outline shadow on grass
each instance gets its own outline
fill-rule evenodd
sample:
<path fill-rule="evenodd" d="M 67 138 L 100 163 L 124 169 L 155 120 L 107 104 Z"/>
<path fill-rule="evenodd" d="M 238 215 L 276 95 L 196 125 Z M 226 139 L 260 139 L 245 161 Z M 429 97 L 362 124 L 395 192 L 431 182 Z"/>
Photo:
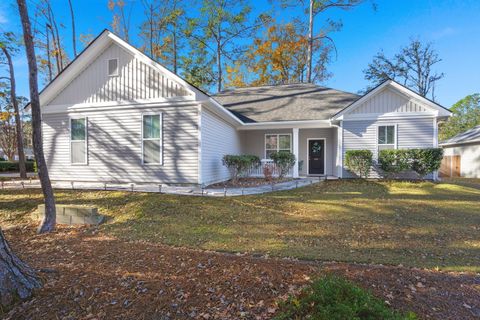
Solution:
<path fill-rule="evenodd" d="M 445 183 L 380 181 L 348 181 L 331 181 L 308 187 L 255 196 L 228 198 L 217 198 L 106 191 L 57 191 L 57 202 L 64 204 L 85 204 L 97 206 L 101 213 L 109 217 L 108 223 L 101 227 L 103 231 L 123 239 L 159 242 L 171 245 L 232 252 L 257 252 L 280 256 L 337 261 L 394 264 L 421 267 L 463 270 L 480 270 L 480 240 L 479 236 L 480 214 L 477 209 L 480 191 L 474 188 Z M 31 211 L 40 203 L 39 191 L 30 190 L 11 199 L 2 192 L 0 199 L 8 210 Z"/>

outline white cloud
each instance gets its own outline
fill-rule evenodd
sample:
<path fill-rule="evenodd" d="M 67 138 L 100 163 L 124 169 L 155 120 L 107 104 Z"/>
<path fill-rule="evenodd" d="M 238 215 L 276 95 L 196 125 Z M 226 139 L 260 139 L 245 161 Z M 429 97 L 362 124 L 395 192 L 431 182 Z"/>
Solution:
<path fill-rule="evenodd" d="M 5 11 L 5 8 L 2 6 L 0 6 L 0 24 L 7 24 L 8 22 L 7 15 Z"/>
<path fill-rule="evenodd" d="M 432 38 L 435 40 L 437 40 L 454 35 L 457 33 L 457 30 L 451 27 L 445 27 L 445 28 L 438 30 L 432 33 Z"/>

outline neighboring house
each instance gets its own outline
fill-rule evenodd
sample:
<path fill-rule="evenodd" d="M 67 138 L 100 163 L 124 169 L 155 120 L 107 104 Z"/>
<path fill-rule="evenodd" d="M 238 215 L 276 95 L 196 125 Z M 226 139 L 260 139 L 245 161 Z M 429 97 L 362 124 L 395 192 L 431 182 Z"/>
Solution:
<path fill-rule="evenodd" d="M 444 149 L 444 157 L 440 171 L 441 176 L 452 177 L 458 176 L 470 178 L 480 178 L 480 125 L 457 135 L 447 140 L 440 143 L 440 144 Z"/>
<path fill-rule="evenodd" d="M 24 148 L 25 158 L 28 160 L 33 160 L 34 158 L 33 150 L 30 148 Z M 0 148 L 0 159 L 4 159 L 7 160 L 7 157 L 2 148 Z M 15 154 L 13 161 L 18 161 L 18 154 Z M 10 160 L 9 158 L 8 160 Z"/>
<path fill-rule="evenodd" d="M 255 154 L 267 162 L 271 151 L 286 150 L 293 152 L 301 165 L 293 167 L 293 177 L 312 175 L 350 176 L 344 166 L 344 154 L 349 149 L 370 149 L 376 159 L 380 148 L 416 148 L 437 146 L 437 120 L 451 115 L 448 110 L 393 81 L 386 81 L 370 92 L 361 96 L 310 84 L 298 84 L 245 88 L 226 91 L 212 97 L 188 83 L 110 32 L 105 30 L 62 72 L 42 91 L 40 97 L 42 113 L 44 150 L 52 180 L 188 184 L 207 184 L 229 179 L 228 170 L 221 164 L 224 154 Z"/>

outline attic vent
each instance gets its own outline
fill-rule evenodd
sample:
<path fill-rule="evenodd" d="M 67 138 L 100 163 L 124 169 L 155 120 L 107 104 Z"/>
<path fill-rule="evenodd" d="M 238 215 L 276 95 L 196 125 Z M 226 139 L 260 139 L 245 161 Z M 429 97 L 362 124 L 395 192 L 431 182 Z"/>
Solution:
<path fill-rule="evenodd" d="M 118 76 L 118 59 L 109 59 L 108 62 L 108 75 L 111 76 Z"/>

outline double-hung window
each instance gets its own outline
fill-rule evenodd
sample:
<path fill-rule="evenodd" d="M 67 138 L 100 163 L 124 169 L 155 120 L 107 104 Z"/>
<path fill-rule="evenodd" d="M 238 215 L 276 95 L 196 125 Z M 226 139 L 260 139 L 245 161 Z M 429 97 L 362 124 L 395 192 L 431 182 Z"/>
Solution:
<path fill-rule="evenodd" d="M 270 155 L 275 152 L 286 151 L 291 152 L 291 135 L 289 134 L 266 134 L 265 137 L 265 157 L 266 159 L 270 159 Z"/>
<path fill-rule="evenodd" d="M 382 126 L 378 126 L 378 140 L 377 142 L 379 151 L 387 149 L 395 149 L 396 147 L 397 132 L 396 127 L 395 125 L 380 125 Z"/>
<path fill-rule="evenodd" d="M 144 114 L 142 121 L 142 160 L 143 164 L 162 164 L 162 114 Z"/>
<path fill-rule="evenodd" d="M 70 146 L 71 160 L 71 164 L 87 164 L 87 118 L 71 118 L 70 121 Z"/>

